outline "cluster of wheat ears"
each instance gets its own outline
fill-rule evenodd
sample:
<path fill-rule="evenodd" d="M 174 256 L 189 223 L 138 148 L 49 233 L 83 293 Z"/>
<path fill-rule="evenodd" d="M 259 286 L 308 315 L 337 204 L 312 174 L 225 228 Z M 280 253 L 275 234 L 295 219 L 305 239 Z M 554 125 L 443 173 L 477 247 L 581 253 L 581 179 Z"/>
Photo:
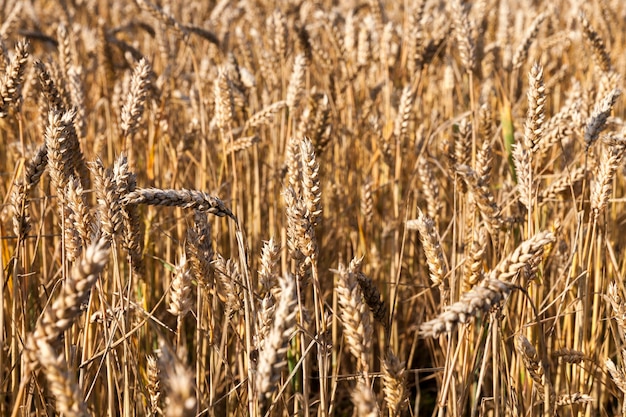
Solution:
<path fill-rule="evenodd" d="M 478 0 L 342 1 L 0 0 L 0 237 L 0 415 L 7 416 L 477 416 L 626 416 L 626 248 L 624 207 L 626 132 L 621 93 L 626 62 L 626 3 L 621 0 Z"/>

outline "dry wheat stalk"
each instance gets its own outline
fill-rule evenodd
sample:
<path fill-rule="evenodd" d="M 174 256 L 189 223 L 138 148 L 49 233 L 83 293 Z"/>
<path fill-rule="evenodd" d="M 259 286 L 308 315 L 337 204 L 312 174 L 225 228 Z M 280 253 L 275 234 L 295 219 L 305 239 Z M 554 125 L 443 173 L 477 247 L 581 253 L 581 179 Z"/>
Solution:
<path fill-rule="evenodd" d="M 179 190 L 169 189 L 145 188 L 138 188 L 122 197 L 121 205 L 135 204 L 139 204 L 159 206 L 175 206 L 183 208 L 191 208 L 195 210 L 202 211 L 221 217 L 226 216 L 236 220 L 235 216 L 224 204 L 220 199 L 209 195 L 201 191 L 183 189 Z"/>
<path fill-rule="evenodd" d="M 487 312 L 507 296 L 515 287 L 514 285 L 497 279 L 487 278 L 477 285 L 471 290 L 461 296 L 459 301 L 445 308 L 444 312 L 434 319 L 424 323 L 419 328 L 419 334 L 423 337 L 437 337 L 445 333 L 451 333 L 459 323 L 466 323 L 468 320 L 482 312 Z"/>

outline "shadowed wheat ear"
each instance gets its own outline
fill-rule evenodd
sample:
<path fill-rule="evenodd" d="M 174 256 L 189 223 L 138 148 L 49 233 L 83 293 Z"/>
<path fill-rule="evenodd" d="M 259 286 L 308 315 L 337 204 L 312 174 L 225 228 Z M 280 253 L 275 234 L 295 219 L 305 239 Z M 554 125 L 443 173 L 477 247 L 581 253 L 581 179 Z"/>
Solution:
<path fill-rule="evenodd" d="M 191 417 L 196 416 L 196 406 L 197 402 L 196 395 L 196 389 L 191 372 L 182 362 L 180 358 L 176 357 L 169 347 L 162 343 L 160 350 L 161 352 L 159 360 L 166 390 L 166 408 L 163 415 L 170 417 Z M 180 357 L 186 357 L 182 353 Z"/>
<path fill-rule="evenodd" d="M 227 216 L 236 221 L 236 218 L 220 199 L 209 195 L 201 191 L 183 189 L 179 190 L 169 189 L 145 188 L 139 188 L 129 193 L 121 199 L 122 205 L 135 204 L 139 204 L 159 206 L 175 206 L 183 208 L 191 208 L 199 211 L 203 211 L 220 217 Z"/>

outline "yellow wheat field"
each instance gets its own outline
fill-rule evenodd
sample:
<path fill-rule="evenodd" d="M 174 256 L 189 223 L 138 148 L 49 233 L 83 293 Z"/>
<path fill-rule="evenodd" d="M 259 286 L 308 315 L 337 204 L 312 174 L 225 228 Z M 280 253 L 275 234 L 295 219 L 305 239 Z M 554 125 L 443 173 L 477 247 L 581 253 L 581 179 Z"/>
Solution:
<path fill-rule="evenodd" d="M 626 416 L 625 174 L 626 128 L 622 93 L 626 59 L 626 3 L 620 0 L 330 1 L 13 0 L 0 2 L 0 227 L 2 267 L 0 275 L 0 415 L 5 416 L 531 416 Z"/>

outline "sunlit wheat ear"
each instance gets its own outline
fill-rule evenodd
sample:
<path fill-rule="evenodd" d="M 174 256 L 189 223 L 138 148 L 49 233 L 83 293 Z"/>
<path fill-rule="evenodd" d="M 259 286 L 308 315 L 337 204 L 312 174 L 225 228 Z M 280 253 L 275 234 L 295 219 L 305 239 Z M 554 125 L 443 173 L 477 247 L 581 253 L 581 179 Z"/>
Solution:
<path fill-rule="evenodd" d="M 446 277 L 448 270 L 440 240 L 438 233 L 435 228 L 434 220 L 424 215 L 418 207 L 418 219 L 407 221 L 406 227 L 410 230 L 418 230 L 425 254 L 430 272 L 430 278 L 434 285 L 444 285 L 444 280 Z"/>
<path fill-rule="evenodd" d="M 626 141 L 622 138 L 609 138 L 606 139 L 607 144 L 607 148 L 603 150 L 595 179 L 592 183 L 591 188 L 591 209 L 596 219 L 606 206 L 608 202 L 609 198 L 613 191 L 612 185 L 615 174 L 623 159 L 626 148 Z"/>
<path fill-rule="evenodd" d="M 31 366 L 36 366 L 38 360 L 37 355 L 40 343 L 50 345 L 54 348 L 61 342 L 60 338 L 64 331 L 71 327 L 76 317 L 80 314 L 82 303 L 86 301 L 92 287 L 105 266 L 109 255 L 109 244 L 107 240 L 101 239 L 86 248 L 81 259 L 73 268 L 69 276 L 63 284 L 60 292 L 50 304 L 46 307 L 38 321 L 33 332 L 27 337 L 26 352 L 31 362 Z"/>
<path fill-rule="evenodd" d="M 423 337 L 437 337 L 445 333 L 449 333 L 455 329 L 457 325 L 466 323 L 472 318 L 476 316 L 480 313 L 488 312 L 502 300 L 508 296 L 512 290 L 517 287 L 512 284 L 495 279 L 487 278 L 468 292 L 462 295 L 459 301 L 445 308 L 444 312 L 440 314 L 437 318 L 422 324 L 419 328 L 419 334 Z"/>
<path fill-rule="evenodd" d="M 304 53 L 300 53 L 295 58 L 292 73 L 289 82 L 285 101 L 288 108 L 291 113 L 295 112 L 296 109 L 303 94 L 304 88 L 304 78 L 308 64 Z"/>
<path fill-rule="evenodd" d="M 293 189 L 288 188 L 283 191 L 283 196 L 286 208 L 288 245 L 291 256 L 298 265 L 299 274 L 303 276 L 305 269 L 317 259 L 318 251 L 317 241 L 315 235 L 315 231 L 308 211 L 305 203 L 301 197 L 297 197 Z"/>
<path fill-rule="evenodd" d="M 179 261 L 175 268 L 174 276 L 171 287 L 168 311 L 180 319 L 184 317 L 190 310 L 192 306 L 191 291 L 191 278 L 188 264 L 185 255 L 181 256 Z"/>
<path fill-rule="evenodd" d="M 528 73 L 529 87 L 527 95 L 528 105 L 528 110 L 524 130 L 524 147 L 532 152 L 536 151 L 543 137 L 543 133 L 545 117 L 546 94 L 544 82 L 543 69 L 541 64 L 536 62 Z"/>
<path fill-rule="evenodd" d="M 536 234 L 529 239 L 521 243 L 513 252 L 502 260 L 498 264 L 489 274 L 490 277 L 506 281 L 512 280 L 516 276 L 524 269 L 540 262 L 544 254 L 544 250 L 556 241 L 554 233 L 547 231 L 543 231 Z"/>
<path fill-rule="evenodd" d="M 406 364 L 402 362 L 390 351 L 387 354 L 387 358 L 383 361 L 382 372 L 383 391 L 385 395 L 385 400 L 392 416 L 400 415 L 408 405 L 407 390 L 407 379 Z"/>
<path fill-rule="evenodd" d="M 68 417 L 87 417 L 91 415 L 88 410 L 81 396 L 82 392 L 77 383 L 73 372 L 67 369 L 67 364 L 65 360 L 65 354 L 56 350 L 52 345 L 42 340 L 37 346 L 37 356 L 42 367 L 45 375 L 48 382 L 48 386 L 55 398 L 55 407 L 57 411 Z"/>
<path fill-rule="evenodd" d="M 286 357 L 287 345 L 295 330 L 294 326 L 295 322 L 296 307 L 296 286 L 295 279 L 290 276 L 279 276 L 278 281 L 280 289 L 280 293 L 278 302 L 275 308 L 275 313 L 272 326 L 260 347 L 255 384 L 257 396 L 262 402 L 269 400 L 276 389 L 282 372 L 286 367 Z"/>
<path fill-rule="evenodd" d="M 121 207 L 120 212 L 122 224 L 122 244 L 128 253 L 128 257 L 134 272 L 141 277 L 144 273 L 143 247 L 144 237 L 138 207 L 134 204 L 129 204 Z M 121 154 L 115 161 L 112 174 L 117 193 L 120 197 L 126 195 L 136 189 L 136 174 L 130 170 L 129 162 L 125 154 Z"/>
<path fill-rule="evenodd" d="M 352 393 L 352 401 L 358 417 L 378 417 L 380 413 L 379 407 L 376 398 L 376 396 L 371 387 L 367 384 L 366 380 L 359 378 L 357 384 Z"/>
<path fill-rule="evenodd" d="M 322 217 L 321 188 L 319 176 L 319 167 L 312 142 L 308 138 L 304 138 L 300 143 L 300 155 L 302 159 L 301 163 L 302 173 L 302 191 L 304 203 L 307 209 L 311 224 L 315 227 L 321 222 Z"/>
<path fill-rule="evenodd" d="M 214 82 L 215 110 L 215 119 L 217 127 L 221 129 L 227 129 L 233 121 L 234 107 L 232 91 L 229 78 L 225 69 L 221 67 L 218 72 L 218 75 Z"/>
<path fill-rule="evenodd" d="M 29 46 L 28 42 L 21 40 L 16 43 L 15 48 L 15 54 L 8 67 L 4 76 L 0 81 L 0 118 L 8 116 L 9 106 L 14 106 L 19 108 L 21 97 L 22 86 L 24 81 L 24 75 L 29 54 L 28 50 Z"/>
<path fill-rule="evenodd" d="M 278 280 L 280 253 L 280 246 L 275 241 L 273 237 L 268 241 L 264 242 L 261 253 L 260 264 L 260 268 L 258 272 L 258 280 L 263 292 L 267 294 L 273 288 L 277 285 Z"/>
<path fill-rule="evenodd" d="M 513 56 L 512 61 L 512 68 L 516 70 L 520 69 L 526 61 L 530 47 L 532 43 L 536 38 L 541 24 L 549 14 L 545 12 L 538 15 L 531 24 L 526 33 L 522 41 L 517 48 Z"/>
<path fill-rule="evenodd" d="M 102 231 L 105 238 L 112 240 L 119 234 L 122 229 L 122 219 L 120 199 L 118 188 L 114 178 L 112 170 L 104 167 L 101 160 L 98 159 L 90 165 L 94 176 L 94 185 L 96 192 L 98 204 L 97 208 Z"/>
<path fill-rule="evenodd" d="M 368 361 L 371 346 L 373 330 L 370 321 L 368 308 L 363 299 L 358 283 L 355 272 L 347 269 L 344 265 L 340 264 L 337 270 L 333 271 L 338 275 L 335 289 L 340 307 L 340 316 L 348 349 L 357 360 L 357 369 L 361 372 L 367 374 L 369 370 Z"/>
<path fill-rule="evenodd" d="M 476 63 L 475 43 L 472 35 L 472 31 L 468 17 L 463 5 L 460 0 L 451 1 L 452 15 L 454 28 L 454 32 L 458 49 L 462 64 L 465 70 L 470 73 L 474 70 Z"/>
<path fill-rule="evenodd" d="M 147 60 L 141 59 L 135 68 L 131 79 L 130 90 L 122 107 L 121 120 L 121 125 L 122 133 L 125 138 L 129 137 L 137 131 L 139 123 L 144 111 L 145 104 L 150 86 L 150 78 L 152 70 Z"/>

